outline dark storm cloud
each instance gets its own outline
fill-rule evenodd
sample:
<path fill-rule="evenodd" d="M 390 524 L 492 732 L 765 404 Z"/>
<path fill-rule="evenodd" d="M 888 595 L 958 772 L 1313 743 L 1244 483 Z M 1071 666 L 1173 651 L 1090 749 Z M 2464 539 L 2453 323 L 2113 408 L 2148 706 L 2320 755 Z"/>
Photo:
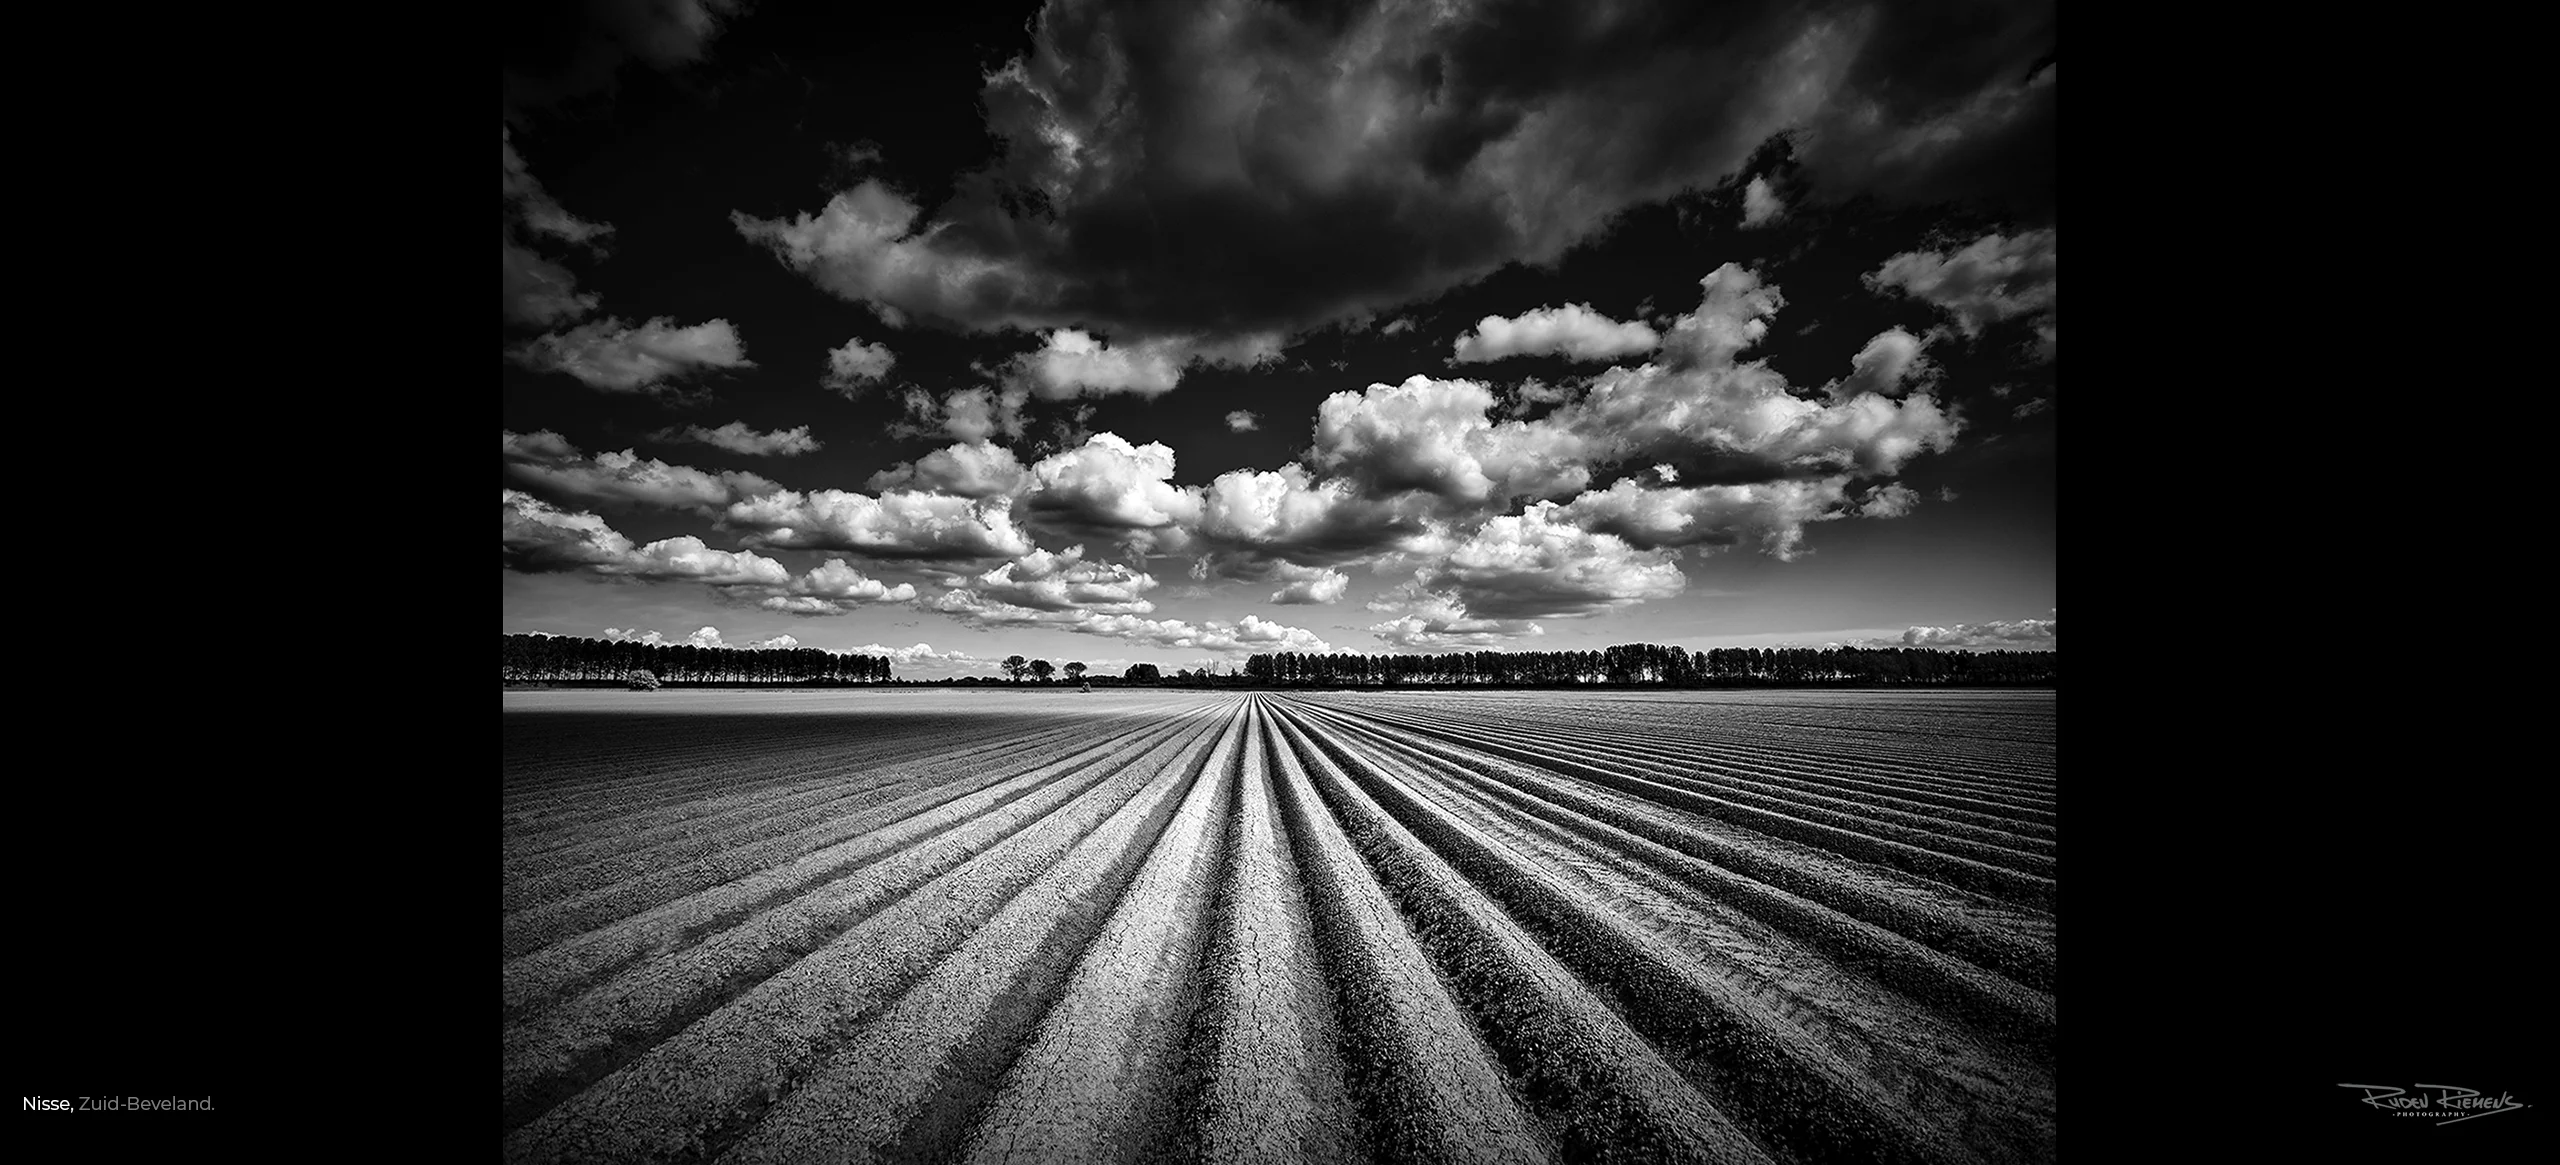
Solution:
<path fill-rule="evenodd" d="M 1004 154 L 936 209 L 875 178 L 846 189 L 815 213 L 734 216 L 740 230 L 832 293 L 871 305 L 893 324 L 914 316 L 968 329 L 1095 328 L 1114 346 L 1174 336 L 1202 343 L 1352 320 L 1477 279 L 1510 262 L 1546 263 L 1600 230 L 1617 211 L 1726 180 L 1774 133 L 1800 131 L 1803 164 L 1828 191 L 1917 198 L 2012 194 L 2016 154 L 2041 148 L 2047 172 L 2054 70 L 2026 71 L 2053 46 L 2051 4 L 1389 5 L 1332 7 L 1141 5 L 1060 1 L 1041 13 L 1031 52 L 988 77 L 983 100 Z"/>
<path fill-rule="evenodd" d="M 545 239 L 582 246 L 601 253 L 601 240 L 615 229 L 609 224 L 586 221 L 567 211 L 543 189 L 515 148 L 511 131 L 502 126 L 502 319 L 510 323 L 543 326 L 575 319 L 595 309 L 599 297 L 575 291 L 575 276 L 559 262 L 536 251 L 534 244 Z"/>
<path fill-rule="evenodd" d="M 600 299 L 592 293 L 582 294 L 575 291 L 575 277 L 566 268 L 517 241 L 510 233 L 502 235 L 502 318 L 505 322 L 540 326 L 574 319 L 595 309 Z"/>
<path fill-rule="evenodd" d="M 730 19 L 748 9 L 748 0 L 520 0 L 502 7 L 500 26 L 505 105 L 511 109 L 550 105 L 611 88 L 617 71 L 630 61 L 666 71 L 699 62 Z"/>

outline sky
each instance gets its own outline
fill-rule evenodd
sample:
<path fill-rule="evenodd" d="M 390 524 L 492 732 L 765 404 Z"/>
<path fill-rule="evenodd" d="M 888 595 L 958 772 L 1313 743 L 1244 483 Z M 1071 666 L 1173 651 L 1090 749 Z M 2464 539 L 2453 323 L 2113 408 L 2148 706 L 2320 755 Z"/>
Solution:
<path fill-rule="evenodd" d="M 511 6 L 502 37 L 502 629 L 515 632 L 890 653 L 902 678 L 993 674 L 1004 656 L 1232 669 L 1256 651 L 1590 650 L 1620 643 L 2054 648 L 2056 423 L 2055 18 L 2051 3 L 1010 4 L 885 17 L 870 6 L 722 0 L 579 0 Z"/>

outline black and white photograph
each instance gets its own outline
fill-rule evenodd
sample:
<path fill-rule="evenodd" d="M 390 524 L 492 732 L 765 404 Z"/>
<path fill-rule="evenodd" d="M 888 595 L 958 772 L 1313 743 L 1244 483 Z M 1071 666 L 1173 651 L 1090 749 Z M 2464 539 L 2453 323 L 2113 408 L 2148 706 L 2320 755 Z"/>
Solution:
<path fill-rule="evenodd" d="M 885 7 L 785 0 L 546 0 L 502 9 L 502 1148 L 506 1162 L 1392 1162 L 2041 1163 L 2058 1159 L 2057 14 L 2050 0 L 1085 1 Z M 2392 1079 L 2343 1098 L 2385 1113 L 2432 1082 Z"/>

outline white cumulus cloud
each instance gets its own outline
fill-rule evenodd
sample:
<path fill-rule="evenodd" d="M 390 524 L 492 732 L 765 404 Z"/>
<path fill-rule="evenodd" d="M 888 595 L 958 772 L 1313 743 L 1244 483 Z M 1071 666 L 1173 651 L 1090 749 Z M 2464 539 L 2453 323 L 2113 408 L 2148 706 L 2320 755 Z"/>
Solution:
<path fill-rule="evenodd" d="M 1864 279 L 1877 291 L 1894 290 L 1941 309 L 1967 338 L 1979 337 L 1990 324 L 2013 318 L 2033 318 L 2041 355 L 2052 357 L 2057 315 L 2057 235 L 2052 228 L 2007 235 L 1991 233 L 1951 253 L 1936 251 L 1914 251 L 1894 255 Z"/>
<path fill-rule="evenodd" d="M 1340 601 L 1346 593 L 1349 577 L 1340 571 L 1325 568 L 1305 567 L 1282 563 L 1276 566 L 1274 576 L 1283 583 L 1281 589 L 1271 594 L 1268 601 L 1276 605 L 1332 604 Z"/>
<path fill-rule="evenodd" d="M 1158 441 L 1139 446 L 1108 432 L 1091 435 L 1081 446 L 1042 459 L 1030 466 L 1030 483 L 1024 498 L 1032 518 L 1069 531 L 1123 539 L 1152 546 L 1149 532 L 1164 531 L 1178 538 L 1180 526 L 1196 521 L 1200 510 L 1199 494 L 1170 484 L 1175 467 L 1175 451 Z"/>
<path fill-rule="evenodd" d="M 1898 640 L 1901 646 L 1925 648 L 1996 648 L 2012 650 L 2057 650 L 2056 619 L 1997 620 L 1974 624 L 1957 624 L 1950 626 L 1911 626 Z"/>
<path fill-rule="evenodd" d="M 1618 536 L 1582 529 L 1554 502 L 1540 502 L 1518 515 L 1492 518 L 1446 554 L 1416 571 L 1414 585 L 1419 591 L 1445 593 L 1472 615 L 1496 620 L 1583 616 L 1679 593 L 1686 580 L 1668 552 L 1639 550 Z"/>
<path fill-rule="evenodd" d="M 1495 399 L 1483 385 L 1469 380 L 1435 380 L 1418 374 L 1397 385 L 1373 384 L 1361 393 L 1337 392 L 1321 402 L 1313 452 L 1315 463 L 1380 492 L 1419 488 L 1456 502 L 1485 503 L 1523 494 L 1546 497 L 1570 493 L 1588 483 L 1588 442 L 1579 434 L 1556 424 L 1491 420 Z"/>
<path fill-rule="evenodd" d="M 1641 321 L 1617 322 L 1583 304 L 1567 304 L 1561 307 L 1541 307 L 1511 318 L 1489 315 L 1482 318 L 1472 332 L 1460 336 L 1453 344 L 1453 360 L 1460 362 L 1483 362 L 1524 355 L 1561 355 L 1580 360 L 1607 360 L 1649 351 L 1660 344 L 1661 336 Z"/>
<path fill-rule="evenodd" d="M 911 463 L 876 472 L 866 485 L 874 492 L 899 489 L 982 498 L 1009 496 L 1024 486 L 1028 479 L 1027 471 L 1008 447 L 984 442 L 963 442 L 935 451 Z"/>
<path fill-rule="evenodd" d="M 652 439 L 665 442 L 690 442 L 704 444 L 742 455 L 761 456 L 794 456 L 815 451 L 823 446 L 812 437 L 808 426 L 763 432 L 752 429 L 742 421 L 734 421 L 713 429 L 699 425 L 666 428 L 652 434 Z"/>
<path fill-rule="evenodd" d="M 821 385 L 849 399 L 857 398 L 863 389 L 884 379 L 895 363 L 894 354 L 883 344 L 866 344 L 857 336 L 827 353 Z"/>
<path fill-rule="evenodd" d="M 789 572 L 780 562 L 748 551 L 726 551 L 709 548 L 699 537 L 685 535 L 638 545 L 591 512 L 561 510 L 521 491 L 502 489 L 502 564 L 508 569 L 526 573 L 576 571 L 648 581 L 688 581 L 720 586 L 781 585 L 789 580 Z"/>
<path fill-rule="evenodd" d="M 1140 569 L 1120 564 L 1085 560 L 1085 548 L 1080 545 L 1059 553 L 1038 550 L 979 575 L 972 586 L 979 595 L 1018 607 L 1054 612 L 1081 611 L 1108 614 L 1146 614 L 1155 608 L 1142 594 L 1158 585 L 1157 580 Z"/>
<path fill-rule="evenodd" d="M 666 391 L 681 381 L 707 371 L 754 367 L 735 329 L 726 320 L 717 319 L 683 328 L 662 316 L 635 326 L 616 318 L 593 321 L 565 332 L 541 336 L 513 350 L 512 358 L 533 370 L 563 372 L 600 391 L 633 393 Z"/>
<path fill-rule="evenodd" d="M 1754 176 L 1744 190 L 1742 227 L 1755 228 L 1765 225 L 1781 216 L 1786 208 L 1772 185 L 1764 177 Z"/>
<path fill-rule="evenodd" d="M 502 472 L 507 481 L 530 491 L 590 505 L 630 505 L 689 510 L 707 514 L 734 502 L 779 491 L 778 483 L 743 471 L 708 472 L 655 459 L 642 459 L 632 449 L 586 457 L 557 434 L 546 430 L 527 435 L 502 430 Z"/>
<path fill-rule="evenodd" d="M 749 542 L 775 548 L 843 551 L 884 558 L 921 559 L 1011 558 L 1031 551 L 1031 541 L 1013 524 L 1009 501 L 896 490 L 873 496 L 832 489 L 803 493 L 785 490 L 730 505 L 724 514 L 725 525 L 750 532 Z"/>
<path fill-rule="evenodd" d="M 1613 535 L 1635 548 L 1752 546 L 1784 562 L 1799 554 L 1806 524 L 1844 516 L 1846 503 L 1845 478 L 1648 489 L 1631 478 L 1618 481 L 1609 490 L 1585 492 L 1557 511 L 1555 516 L 1597 533 Z"/>

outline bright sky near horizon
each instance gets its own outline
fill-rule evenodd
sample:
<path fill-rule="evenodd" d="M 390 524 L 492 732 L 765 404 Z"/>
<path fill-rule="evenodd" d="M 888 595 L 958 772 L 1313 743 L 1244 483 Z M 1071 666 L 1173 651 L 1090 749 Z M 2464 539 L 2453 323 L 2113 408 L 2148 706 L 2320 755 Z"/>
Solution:
<path fill-rule="evenodd" d="M 907 678 L 990 673 L 1005 655 L 1184 668 L 1270 650 L 1590 649 L 1618 643 L 2055 647 L 2055 18 L 2052 4 L 1043 4 L 895 18 L 852 5 L 614 2 L 524 4 L 505 33 L 502 182 L 502 630 L 890 652 Z"/>

